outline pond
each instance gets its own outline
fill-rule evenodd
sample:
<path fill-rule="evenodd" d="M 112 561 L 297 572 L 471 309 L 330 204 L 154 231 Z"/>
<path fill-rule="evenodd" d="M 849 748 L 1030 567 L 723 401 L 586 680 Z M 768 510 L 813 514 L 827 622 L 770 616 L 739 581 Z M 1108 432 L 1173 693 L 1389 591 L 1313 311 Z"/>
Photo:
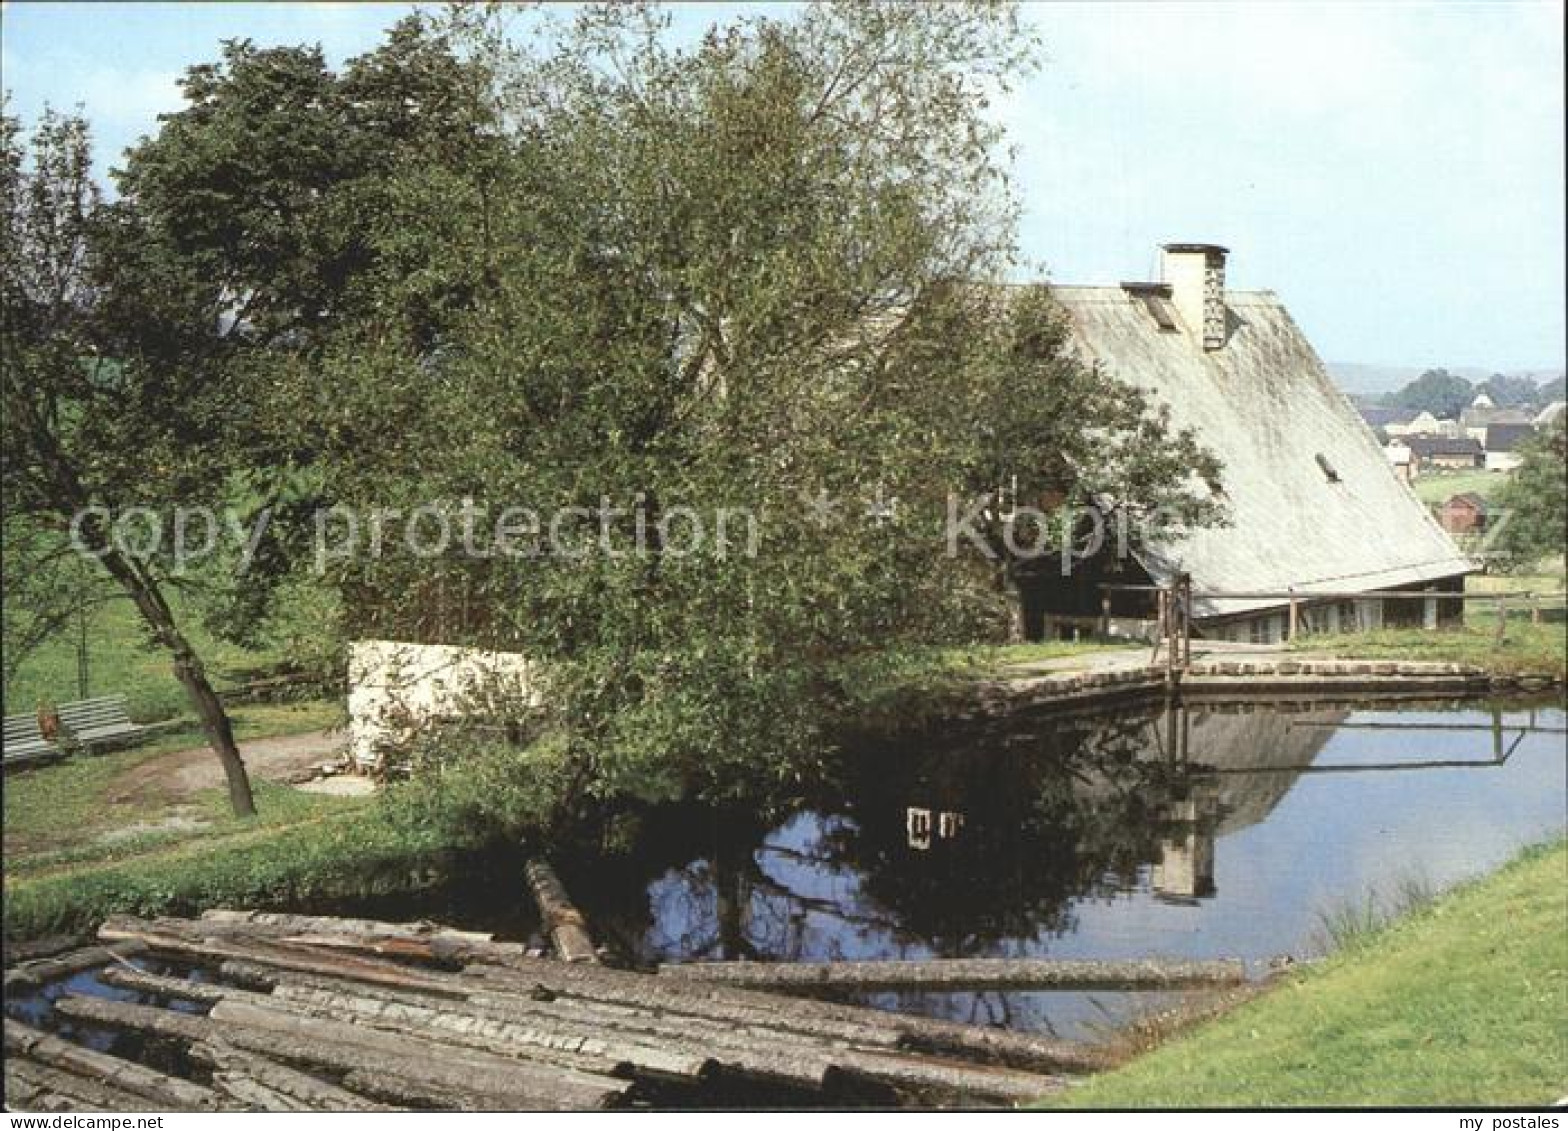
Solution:
<path fill-rule="evenodd" d="M 618 852 L 562 859 L 560 869 L 601 939 L 639 964 L 745 958 L 769 961 L 951 957 L 1241 957 L 1257 975 L 1287 956 L 1304 960 L 1326 949 L 1328 918 L 1351 909 L 1390 908 L 1494 869 L 1528 844 L 1563 835 L 1565 824 L 1564 710 L 1551 700 L 1406 706 L 1240 705 L 1134 706 L 1087 717 L 1016 716 L 999 725 L 853 749 L 808 783 L 726 805 L 668 805 L 624 814 L 617 825 Z M 1095 1035 L 1151 1001 L 1149 994 L 988 992 L 873 995 L 848 999 L 913 1012 L 1079 1037 Z"/>
<path fill-rule="evenodd" d="M 625 807 L 552 856 L 599 941 L 635 965 L 743 958 L 762 961 L 952 957 L 1240 957 L 1258 977 L 1287 956 L 1303 961 L 1327 949 L 1327 920 L 1350 909 L 1388 908 L 1497 868 L 1526 845 L 1564 835 L 1568 806 L 1565 713 L 1560 699 L 1352 704 L 1131 703 L 1096 713 L 1017 714 L 988 725 L 946 727 L 917 737 L 857 743 L 798 782 L 733 784 L 734 801 Z M 913 1013 L 1091 1039 L 1171 997 L 1151 994 L 995 991 L 859 995 L 845 1000 Z M 435 891 L 311 906 L 299 910 L 400 919 L 420 917 L 539 940 L 518 848 L 475 858 L 460 878 Z M 65 990 L 126 996 L 86 975 L 7 1002 L 10 1013 L 53 1028 L 48 1002 Z M 136 1040 L 90 1029 L 78 1035 L 101 1048 Z"/>

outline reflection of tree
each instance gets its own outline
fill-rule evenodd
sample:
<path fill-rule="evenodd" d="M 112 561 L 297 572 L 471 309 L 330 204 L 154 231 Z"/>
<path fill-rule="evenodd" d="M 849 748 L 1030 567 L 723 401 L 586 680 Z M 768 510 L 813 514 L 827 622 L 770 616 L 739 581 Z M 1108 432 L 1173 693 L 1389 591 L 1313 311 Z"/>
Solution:
<path fill-rule="evenodd" d="M 1294 730 L 1272 711 L 1248 715 L 1170 714 L 1152 705 L 1101 716 L 1022 718 L 924 743 L 861 748 L 791 793 L 772 783 L 750 787 L 748 803 L 666 805 L 637 813 L 625 853 L 597 859 L 576 887 L 597 927 L 644 960 L 952 956 L 1029 952 L 1042 939 L 1074 930 L 1074 904 L 1137 888 L 1150 865 L 1163 865 L 1168 896 L 1203 897 L 1210 891 L 1202 872 L 1215 829 L 1259 819 L 1289 790 L 1294 774 L 1210 774 L 1208 770 L 1266 763 L 1277 770 L 1310 763 L 1327 732 Z M 953 1008 L 999 1019 L 1012 1007 L 1004 995 L 971 995 Z M 907 815 L 912 807 L 932 813 L 931 834 L 913 846 Z M 1196 878 L 1173 879 L 1182 851 L 1197 861 Z"/>

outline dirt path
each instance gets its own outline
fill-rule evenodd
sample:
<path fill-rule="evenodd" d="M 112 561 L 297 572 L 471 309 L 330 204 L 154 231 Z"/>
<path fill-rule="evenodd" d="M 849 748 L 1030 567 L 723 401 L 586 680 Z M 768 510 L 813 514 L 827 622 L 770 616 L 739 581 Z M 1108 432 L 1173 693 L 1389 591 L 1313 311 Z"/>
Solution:
<path fill-rule="evenodd" d="M 181 799 L 203 790 L 222 787 L 225 781 L 221 764 L 209 747 L 202 746 L 161 755 L 132 767 L 116 777 L 108 789 L 107 800 L 113 804 L 157 798 Z M 346 746 L 346 737 L 342 731 L 323 730 L 300 734 L 242 741 L 239 745 L 242 758 L 253 779 L 286 780 L 304 770 L 337 757 Z"/>

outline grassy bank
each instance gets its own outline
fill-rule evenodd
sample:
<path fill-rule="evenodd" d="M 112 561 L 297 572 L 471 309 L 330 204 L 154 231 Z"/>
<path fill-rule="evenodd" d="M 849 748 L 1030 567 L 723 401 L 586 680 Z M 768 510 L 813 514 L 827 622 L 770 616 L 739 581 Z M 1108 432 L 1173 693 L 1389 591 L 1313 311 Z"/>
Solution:
<path fill-rule="evenodd" d="M 410 888 L 428 880 L 431 867 L 441 860 L 445 847 L 436 836 L 404 822 L 387 820 L 378 801 L 339 799 L 326 811 L 284 813 L 274 806 L 270 816 L 156 849 L 146 847 L 123 858 L 61 866 L 38 875 L 7 876 L 4 893 L 4 933 L 11 939 L 88 931 L 109 914 L 189 913 L 213 906 L 266 906 L 315 897 L 365 894 Z"/>
<path fill-rule="evenodd" d="M 1472 493 L 1490 501 L 1512 477 L 1508 473 L 1481 470 L 1431 472 L 1418 476 L 1411 484 L 1412 490 L 1422 502 L 1432 505 L 1440 504 L 1457 494 Z"/>
<path fill-rule="evenodd" d="M 1568 1092 L 1568 933 L 1568 844 L 1559 843 L 1527 852 L 1495 875 L 1452 892 L 1388 927 L 1357 934 L 1329 959 L 1286 977 L 1276 988 L 1219 1019 L 1050 1101 L 1051 1105 L 1094 1108 L 1411 1105 L 1533 1105 L 1552 1102 Z"/>
<path fill-rule="evenodd" d="M 1391 629 L 1348 634 L 1303 636 L 1293 643 L 1294 650 L 1350 659 L 1444 662 L 1470 665 L 1501 676 L 1547 676 L 1561 680 L 1568 676 L 1568 642 L 1563 623 L 1533 624 L 1510 617 L 1503 644 L 1497 644 L 1494 619 L 1478 615 L 1465 627 L 1451 630 Z"/>

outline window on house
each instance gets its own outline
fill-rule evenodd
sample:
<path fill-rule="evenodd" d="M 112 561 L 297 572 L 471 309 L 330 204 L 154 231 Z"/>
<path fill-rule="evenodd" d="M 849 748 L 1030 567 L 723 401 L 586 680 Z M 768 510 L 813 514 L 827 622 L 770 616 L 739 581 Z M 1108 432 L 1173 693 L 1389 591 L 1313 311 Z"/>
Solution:
<path fill-rule="evenodd" d="M 1174 332 L 1180 329 L 1170 302 L 1170 291 L 1168 285 L 1158 284 L 1148 284 L 1124 283 L 1123 288 L 1140 301 L 1162 331 Z"/>

